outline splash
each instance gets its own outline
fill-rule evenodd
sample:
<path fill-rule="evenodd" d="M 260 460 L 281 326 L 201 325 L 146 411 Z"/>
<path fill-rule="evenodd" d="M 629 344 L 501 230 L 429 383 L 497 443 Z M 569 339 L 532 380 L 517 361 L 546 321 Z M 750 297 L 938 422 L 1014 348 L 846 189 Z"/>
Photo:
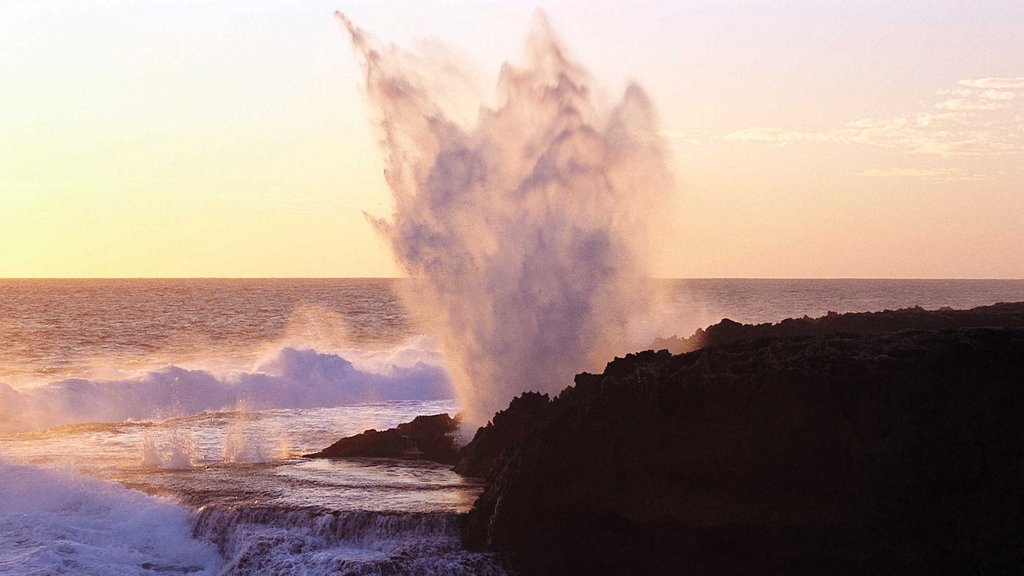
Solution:
<path fill-rule="evenodd" d="M 255 423 L 253 415 L 243 409 L 235 413 L 235 419 L 226 431 L 223 446 L 223 461 L 228 462 L 250 464 L 267 462 L 271 460 L 271 456 L 259 427 Z"/>
<path fill-rule="evenodd" d="M 160 442 L 150 433 L 143 433 L 142 443 L 141 466 L 148 468 L 155 468 L 171 470 L 180 470 L 192 468 L 202 457 L 194 438 L 186 432 L 179 430 L 173 430 L 169 437 Z"/>
<path fill-rule="evenodd" d="M 232 372 L 222 376 L 203 370 L 171 366 L 126 379 L 110 380 L 68 379 L 37 386 L 15 388 L 0 381 L 0 433 L 22 432 L 63 425 L 90 422 L 113 422 L 187 416 L 207 411 L 231 410 L 243 405 L 254 410 L 282 408 L 311 408 L 394 400 L 452 398 L 448 377 L 429 341 L 418 339 L 391 349 L 369 351 L 347 350 L 348 357 L 307 349 L 283 348 L 261 360 L 251 371 Z"/>
<path fill-rule="evenodd" d="M 438 65 L 436 55 L 412 53 L 378 42 L 338 12 L 364 67 L 366 89 L 380 132 L 388 184 L 394 196 L 395 211 L 391 219 L 370 218 L 390 243 L 396 258 L 415 282 L 405 299 L 407 307 L 440 336 L 467 422 L 480 423 L 525 389 L 557 393 L 580 370 L 600 367 L 612 354 L 650 343 L 655 294 L 647 278 L 652 224 L 669 200 L 672 181 L 652 104 L 639 85 L 630 85 L 619 103 L 607 109 L 600 105 L 588 74 L 567 55 L 540 13 L 526 43 L 525 66 L 506 64 L 500 69 L 495 106 L 479 106 L 477 116 L 466 122 L 465 96 L 451 94 L 466 83 L 463 71 L 449 62 Z"/>

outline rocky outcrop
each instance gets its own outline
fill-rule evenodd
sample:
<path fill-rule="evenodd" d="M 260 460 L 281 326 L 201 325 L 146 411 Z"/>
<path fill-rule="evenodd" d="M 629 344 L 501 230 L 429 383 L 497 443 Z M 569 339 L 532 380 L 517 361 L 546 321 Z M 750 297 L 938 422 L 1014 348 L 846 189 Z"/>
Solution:
<path fill-rule="evenodd" d="M 682 353 L 694 351 L 704 347 L 769 337 L 786 337 L 837 334 L 863 335 L 889 333 L 907 329 L 930 330 L 975 327 L 1024 327 L 1024 302 L 1002 303 L 965 310 L 943 309 L 929 311 L 919 307 L 877 312 L 850 313 L 838 314 L 830 311 L 826 316 L 811 318 L 786 319 L 774 324 L 768 323 L 754 325 L 742 324 L 726 319 L 705 329 L 699 329 L 689 338 L 674 337 L 666 339 L 658 339 L 651 345 L 654 350 L 666 349 L 673 353 Z"/>
<path fill-rule="evenodd" d="M 486 426 L 479 428 L 470 444 L 462 449 L 455 471 L 465 476 L 491 479 L 495 473 L 502 469 L 528 435 L 547 417 L 550 400 L 549 395 L 532 392 L 526 392 L 512 400 L 508 408 L 498 412 Z"/>
<path fill-rule="evenodd" d="M 827 320 L 849 334 L 778 337 L 751 329 L 754 338 L 674 356 L 666 351 L 640 353 L 610 362 L 603 374 L 582 374 L 554 400 L 533 396 L 518 399 L 466 448 L 460 468 L 489 477 L 486 489 L 465 521 L 466 545 L 498 549 L 524 574 L 726 574 L 1017 573 L 1024 571 L 1024 352 L 1023 328 L 962 328 L 863 335 L 880 316 Z M 1024 306 L 1018 305 L 1008 321 L 994 306 L 975 314 L 908 310 L 889 314 L 888 327 L 906 317 L 941 327 L 948 315 L 962 320 L 993 313 L 987 323 L 999 325 L 1012 321 Z M 520 441 L 505 444 L 495 437 L 508 422 Z M 814 321 L 776 324 L 803 330 Z"/>
<path fill-rule="evenodd" d="M 646 352 L 611 361 L 601 375 L 583 374 L 556 398 L 529 392 L 517 398 L 459 451 L 453 438 L 457 422 L 446 415 L 423 417 L 384 432 L 371 431 L 341 440 L 313 457 L 357 456 L 423 458 L 451 464 L 463 475 L 485 478 L 487 488 L 463 522 L 463 542 L 470 547 L 500 550 L 522 574 L 709 574 L 1024 573 L 1024 443 L 1024 302 L 963 311 L 910 309 L 877 313 L 839 314 L 751 326 L 725 320 L 686 339 L 660 340 L 659 345 L 690 353 Z"/>
<path fill-rule="evenodd" d="M 458 427 L 458 421 L 445 413 L 431 416 L 419 416 L 410 422 L 401 424 L 394 428 L 382 431 L 372 429 L 354 436 L 343 438 L 321 451 L 305 456 L 311 458 L 358 457 L 374 457 L 419 459 L 430 460 L 445 464 L 454 464 L 458 461 L 459 449 L 454 437 Z"/>

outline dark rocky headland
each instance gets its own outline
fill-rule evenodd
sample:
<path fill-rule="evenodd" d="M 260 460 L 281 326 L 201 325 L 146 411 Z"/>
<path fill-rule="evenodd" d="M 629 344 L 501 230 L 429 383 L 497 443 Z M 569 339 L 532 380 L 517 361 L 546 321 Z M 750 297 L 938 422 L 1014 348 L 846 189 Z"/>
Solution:
<path fill-rule="evenodd" d="M 462 449 L 456 471 L 486 478 L 486 489 L 465 519 L 463 534 L 466 546 L 501 551 L 522 574 L 1024 574 L 1024 302 L 961 311 L 916 309 L 789 320 L 773 325 L 746 326 L 726 320 L 691 337 L 658 343 L 688 353 L 644 352 L 610 362 L 602 374 L 582 374 L 555 398 L 529 392 L 516 399 Z"/>

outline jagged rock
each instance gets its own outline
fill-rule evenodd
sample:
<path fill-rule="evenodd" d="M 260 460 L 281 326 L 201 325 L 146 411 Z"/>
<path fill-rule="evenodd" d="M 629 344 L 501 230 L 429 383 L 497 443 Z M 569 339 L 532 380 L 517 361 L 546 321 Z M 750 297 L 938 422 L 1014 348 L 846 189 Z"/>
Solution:
<path fill-rule="evenodd" d="M 815 318 L 786 319 L 776 324 L 766 323 L 754 325 L 741 324 L 726 318 L 720 322 L 705 329 L 699 329 L 689 338 L 674 337 L 666 339 L 657 339 L 652 345 L 653 350 L 666 349 L 675 354 L 694 351 L 704 347 L 768 337 L 787 337 L 832 334 L 880 334 L 909 329 L 942 329 L 976 327 L 1024 327 L 1024 302 L 1002 303 L 965 310 L 956 310 L 946 307 L 932 312 L 919 307 L 889 311 L 838 314 L 830 311 L 826 316 Z"/>
<path fill-rule="evenodd" d="M 490 478 L 493 471 L 500 470 L 525 438 L 546 417 L 550 402 L 548 395 L 535 392 L 527 392 L 513 399 L 507 409 L 496 413 L 492 419 L 486 426 L 479 428 L 470 444 L 462 449 L 459 461 L 454 470 L 465 476 L 484 478 Z"/>
<path fill-rule="evenodd" d="M 774 337 L 770 334 L 674 356 L 665 351 L 637 353 L 611 362 L 602 375 L 585 374 L 550 402 L 535 399 L 511 405 L 464 450 L 495 453 L 486 489 L 466 519 L 463 535 L 467 546 L 500 549 L 523 574 L 859 574 L 882 573 L 988 574 L 1024 572 L 1024 344 L 1024 328 L 962 328 L 887 334 Z M 891 327 L 906 320 L 939 326 L 949 317 L 987 317 L 992 324 L 1014 323 L 1023 305 L 1007 305 L 1008 318 L 990 306 L 975 315 L 910 310 L 860 318 L 841 329 L 849 333 L 877 321 Z M 529 422 L 513 429 L 524 439 L 496 450 L 499 421 Z"/>
<path fill-rule="evenodd" d="M 321 451 L 305 456 L 311 458 L 356 457 L 374 457 L 424 459 L 446 464 L 455 464 L 458 460 L 459 448 L 455 440 L 455 433 L 458 427 L 458 421 L 446 414 L 419 416 L 412 421 L 384 431 L 369 430 L 357 435 L 343 438 Z"/>

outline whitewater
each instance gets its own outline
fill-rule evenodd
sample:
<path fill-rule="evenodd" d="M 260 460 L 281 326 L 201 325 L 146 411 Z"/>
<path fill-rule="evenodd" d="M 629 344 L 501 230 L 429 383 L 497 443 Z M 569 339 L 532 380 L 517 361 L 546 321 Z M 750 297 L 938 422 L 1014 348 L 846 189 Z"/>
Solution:
<path fill-rule="evenodd" d="M 0 574 L 251 574 L 390 573 L 455 574 L 502 573 L 493 557 L 464 551 L 457 538 L 456 515 L 469 509 L 480 490 L 480 484 L 433 463 L 379 460 L 315 461 L 300 458 L 345 435 L 394 426 L 418 415 L 457 412 L 443 358 L 432 338 L 420 335 L 398 303 L 392 280 L 288 281 L 111 281 L 0 281 L 0 473 Z"/>

